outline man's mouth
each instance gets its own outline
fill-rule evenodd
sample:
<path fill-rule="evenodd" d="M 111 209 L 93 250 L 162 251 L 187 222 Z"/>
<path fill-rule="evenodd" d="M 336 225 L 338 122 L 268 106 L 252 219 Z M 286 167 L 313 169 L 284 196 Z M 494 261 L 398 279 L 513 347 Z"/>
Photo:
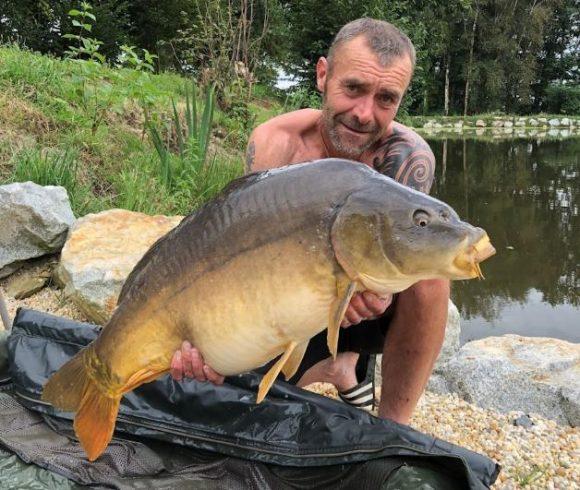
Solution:
<path fill-rule="evenodd" d="M 355 134 L 362 135 L 372 134 L 372 131 L 364 131 L 356 129 L 353 128 L 342 122 L 340 123 L 349 131 Z"/>

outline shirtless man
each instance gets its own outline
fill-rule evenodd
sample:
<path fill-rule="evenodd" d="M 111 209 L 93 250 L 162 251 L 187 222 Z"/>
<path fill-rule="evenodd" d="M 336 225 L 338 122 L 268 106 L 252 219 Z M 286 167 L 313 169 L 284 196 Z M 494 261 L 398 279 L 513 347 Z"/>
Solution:
<path fill-rule="evenodd" d="M 415 61 L 415 52 L 410 40 L 391 24 L 371 19 L 359 19 L 344 26 L 334 39 L 327 58 L 321 57 L 317 63 L 317 86 L 323 96 L 322 110 L 304 109 L 276 117 L 256 128 L 250 138 L 247 151 L 247 173 L 327 157 L 345 158 L 361 162 L 417 190 L 429 192 L 434 176 L 434 156 L 425 141 L 411 130 L 393 120 L 411 80 Z M 426 384 L 442 345 L 447 317 L 449 282 L 445 280 L 430 280 L 421 282 L 398 294 L 396 300 L 390 297 L 381 298 L 368 291 L 354 296 L 347 310 L 340 339 L 339 354 L 333 363 L 326 348 L 325 332 L 312 339 L 300 370 L 291 381 L 301 387 L 316 381 L 331 382 L 342 393 L 354 393 L 358 382 L 355 369 L 360 352 L 383 352 L 382 392 L 378 415 L 407 425 Z M 175 379 L 181 379 L 183 375 L 222 384 L 223 378 L 204 363 L 199 352 L 185 342 L 173 359 L 171 372 Z"/>

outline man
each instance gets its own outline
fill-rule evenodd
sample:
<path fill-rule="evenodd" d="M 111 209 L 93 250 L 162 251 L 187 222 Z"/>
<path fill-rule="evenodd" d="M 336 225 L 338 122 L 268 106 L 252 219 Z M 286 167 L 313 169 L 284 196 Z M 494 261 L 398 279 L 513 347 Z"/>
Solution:
<path fill-rule="evenodd" d="M 365 18 L 350 22 L 339 31 L 329 51 L 328 58 L 321 57 L 316 65 L 317 86 L 323 96 L 322 110 L 305 109 L 279 116 L 257 127 L 251 135 L 247 152 L 247 171 L 252 172 L 321 158 L 336 157 L 359 161 L 417 190 L 428 192 L 432 184 L 434 172 L 434 157 L 427 144 L 413 131 L 394 121 L 397 111 L 410 82 L 415 62 L 415 53 L 411 41 L 393 26 L 385 22 Z M 341 393 L 353 394 L 358 390 L 356 369 L 359 353 L 383 351 L 382 375 L 383 383 L 378 415 L 407 425 L 430 374 L 444 339 L 450 284 L 444 280 L 430 280 L 421 282 L 391 298 L 381 298 L 368 291 L 353 297 L 343 322 L 337 359 L 333 363 L 325 346 L 326 331 L 312 339 L 300 370 L 291 381 L 302 387 L 316 381 L 333 383 Z M 178 380 L 183 375 L 220 384 L 224 378 L 204 364 L 199 352 L 185 342 L 182 350 L 177 352 L 172 363 L 172 375 Z"/>

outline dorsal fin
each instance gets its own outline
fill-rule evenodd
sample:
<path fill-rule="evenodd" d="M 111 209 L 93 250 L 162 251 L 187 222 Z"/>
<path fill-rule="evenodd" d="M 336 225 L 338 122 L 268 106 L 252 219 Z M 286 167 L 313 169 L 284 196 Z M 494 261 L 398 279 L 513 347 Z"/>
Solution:
<path fill-rule="evenodd" d="M 242 188 L 250 185 L 261 178 L 267 171 L 260 171 L 245 175 L 230 182 L 226 186 L 216 197 L 209 202 L 205 204 L 182 220 L 179 225 L 165 235 L 159 238 L 142 257 L 130 273 L 124 283 L 120 292 L 117 303 L 121 303 L 126 297 L 133 284 L 134 284 L 143 268 L 149 263 L 151 258 L 156 254 L 161 242 L 165 239 L 168 234 L 175 232 L 186 222 L 190 221 L 199 214 L 204 212 L 222 202 L 230 194 Z"/>

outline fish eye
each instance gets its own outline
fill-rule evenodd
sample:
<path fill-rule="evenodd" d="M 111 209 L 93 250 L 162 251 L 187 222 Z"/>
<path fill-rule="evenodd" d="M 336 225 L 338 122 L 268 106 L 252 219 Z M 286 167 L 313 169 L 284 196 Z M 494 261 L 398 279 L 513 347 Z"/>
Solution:
<path fill-rule="evenodd" d="M 428 225 L 430 221 L 430 216 L 428 212 L 420 209 L 421 210 L 416 210 L 413 214 L 413 220 L 416 226 L 424 227 Z"/>

